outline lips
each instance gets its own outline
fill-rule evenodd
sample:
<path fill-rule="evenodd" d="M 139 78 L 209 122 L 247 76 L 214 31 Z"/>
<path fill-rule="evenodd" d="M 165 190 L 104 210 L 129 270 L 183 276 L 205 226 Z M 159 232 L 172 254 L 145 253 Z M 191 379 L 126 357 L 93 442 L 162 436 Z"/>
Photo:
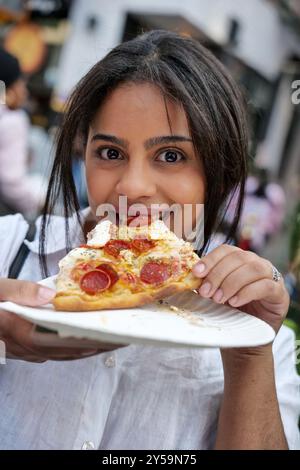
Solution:
<path fill-rule="evenodd" d="M 117 208 L 116 208 L 114 213 L 110 213 L 106 216 L 102 216 L 101 220 L 106 220 L 106 219 L 110 220 L 118 225 L 121 223 L 123 224 L 127 223 L 127 225 L 137 219 L 140 226 L 141 225 L 147 225 L 155 220 L 159 219 L 163 221 L 166 220 L 170 213 L 168 210 L 157 210 L 155 207 L 155 210 L 146 207 L 146 211 L 142 211 L 142 213 L 136 210 L 136 214 L 132 215 L 130 213 L 134 212 L 129 210 L 128 209 L 127 213 L 120 213 Z"/>
<path fill-rule="evenodd" d="M 147 212 L 146 213 L 142 212 L 142 213 L 137 212 L 135 215 L 130 215 L 127 213 L 127 221 L 131 222 L 138 219 L 139 224 L 142 225 L 146 225 L 158 219 L 164 221 L 169 215 L 169 211 L 165 210 L 154 211 L 149 208 L 147 208 Z M 119 223 L 120 218 L 120 214 L 118 213 L 117 212 L 118 221 Z M 126 218 L 126 217 L 123 217 L 123 221 Z"/>

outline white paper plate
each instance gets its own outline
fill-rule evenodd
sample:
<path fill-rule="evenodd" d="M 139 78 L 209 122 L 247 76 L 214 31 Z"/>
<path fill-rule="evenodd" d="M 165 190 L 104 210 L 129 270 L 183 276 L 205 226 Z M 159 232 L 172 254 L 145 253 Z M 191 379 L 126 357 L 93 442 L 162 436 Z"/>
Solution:
<path fill-rule="evenodd" d="M 17 314 L 34 323 L 56 331 L 62 337 L 86 338 L 106 342 L 121 344 L 147 344 L 160 346 L 181 347 L 251 347 L 269 343 L 274 339 L 275 333 L 269 325 L 255 317 L 226 306 L 217 304 L 209 299 L 204 299 L 194 292 L 190 291 L 174 295 L 163 300 L 164 304 L 153 303 L 139 308 L 107 310 L 88 312 L 69 312 L 55 311 L 51 304 L 37 308 L 23 306 L 10 302 L 4 302 L 0 304 L 0 308 Z M 54 281 L 55 277 L 51 277 L 40 282 L 50 288 L 55 288 Z M 178 311 L 174 309 L 170 305 L 177 307 Z"/>

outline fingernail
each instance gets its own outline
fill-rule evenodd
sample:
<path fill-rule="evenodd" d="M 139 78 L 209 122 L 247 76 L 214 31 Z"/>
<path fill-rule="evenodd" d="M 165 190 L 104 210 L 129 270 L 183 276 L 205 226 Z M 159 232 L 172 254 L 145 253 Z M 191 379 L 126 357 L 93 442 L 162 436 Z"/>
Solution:
<path fill-rule="evenodd" d="M 204 263 L 199 263 L 195 265 L 193 269 L 193 273 L 196 275 L 200 275 L 201 274 L 205 271 L 206 267 Z"/>
<path fill-rule="evenodd" d="M 222 289 L 217 289 L 217 290 L 214 296 L 213 295 L 213 299 L 217 302 L 220 302 L 221 301 L 223 297 L 223 293 Z"/>
<path fill-rule="evenodd" d="M 238 298 L 239 297 L 236 296 L 232 297 L 228 302 L 231 304 L 229 305 L 233 305 L 237 304 Z"/>
<path fill-rule="evenodd" d="M 203 284 L 200 289 L 200 294 L 206 296 L 204 295 L 208 295 L 211 288 L 211 284 L 208 282 L 207 282 Z"/>
<path fill-rule="evenodd" d="M 38 299 L 42 301 L 50 301 L 56 294 L 56 292 L 54 290 L 46 288 L 47 287 L 40 287 L 38 291 Z"/>

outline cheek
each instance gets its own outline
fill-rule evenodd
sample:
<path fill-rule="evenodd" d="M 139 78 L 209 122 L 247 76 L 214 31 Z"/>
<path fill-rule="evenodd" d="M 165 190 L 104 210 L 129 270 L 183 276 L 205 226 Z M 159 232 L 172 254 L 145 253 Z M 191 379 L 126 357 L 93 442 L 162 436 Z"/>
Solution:
<path fill-rule="evenodd" d="M 180 176 L 174 179 L 170 178 L 165 186 L 167 189 L 167 198 L 174 203 L 180 204 L 182 209 L 181 216 L 171 217 L 170 223 L 170 227 L 176 234 L 180 238 L 187 239 L 195 231 L 196 227 L 201 227 L 202 214 L 205 197 L 205 179 L 203 176 L 201 171 L 197 168 L 182 172 Z M 188 240 L 194 243 L 193 238 Z"/>
<path fill-rule="evenodd" d="M 115 181 L 112 174 L 100 170 L 91 166 L 87 161 L 86 168 L 86 179 L 89 205 L 94 212 L 98 205 L 104 203 L 108 200 L 110 195 L 113 191 L 115 185 Z"/>
<path fill-rule="evenodd" d="M 175 181 L 168 181 L 168 190 L 170 198 L 178 203 L 183 204 L 192 204 L 196 203 L 200 204 L 204 203 L 205 189 L 205 185 L 204 178 L 200 175 L 191 172 L 186 175 L 182 174 L 179 179 L 177 177 Z"/>

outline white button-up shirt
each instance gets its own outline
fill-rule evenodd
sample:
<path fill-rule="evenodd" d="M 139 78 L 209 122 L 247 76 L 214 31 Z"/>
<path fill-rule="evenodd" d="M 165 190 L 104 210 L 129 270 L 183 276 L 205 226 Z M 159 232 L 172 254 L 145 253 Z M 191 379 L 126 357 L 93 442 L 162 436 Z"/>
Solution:
<path fill-rule="evenodd" d="M 211 348 L 168 348 L 134 345 L 130 345 L 118 350 L 79 360 L 59 362 L 51 361 L 39 364 L 9 359 L 6 365 L 0 365 L 0 449 L 132 449 L 209 449 L 214 446 L 218 416 L 223 390 L 223 371 L 219 349 Z M 300 441 L 297 423 L 300 409 L 299 378 L 295 370 L 294 335 L 288 328 L 282 327 L 273 344 L 277 392 L 286 438 L 291 449 L 300 449 Z M 7 276 L 8 268 L 25 236 L 28 227 L 21 215 L 0 217 L 0 277 Z M 50 275 L 57 273 L 59 260 L 65 253 L 64 220 L 57 216 L 51 219 L 47 251 Z M 36 281 L 41 278 L 38 257 L 38 237 L 40 221 L 38 221 L 36 239 L 28 244 L 30 252 L 19 278 Z M 77 245 L 83 241 L 74 217 L 70 224 L 73 246 Z"/>

